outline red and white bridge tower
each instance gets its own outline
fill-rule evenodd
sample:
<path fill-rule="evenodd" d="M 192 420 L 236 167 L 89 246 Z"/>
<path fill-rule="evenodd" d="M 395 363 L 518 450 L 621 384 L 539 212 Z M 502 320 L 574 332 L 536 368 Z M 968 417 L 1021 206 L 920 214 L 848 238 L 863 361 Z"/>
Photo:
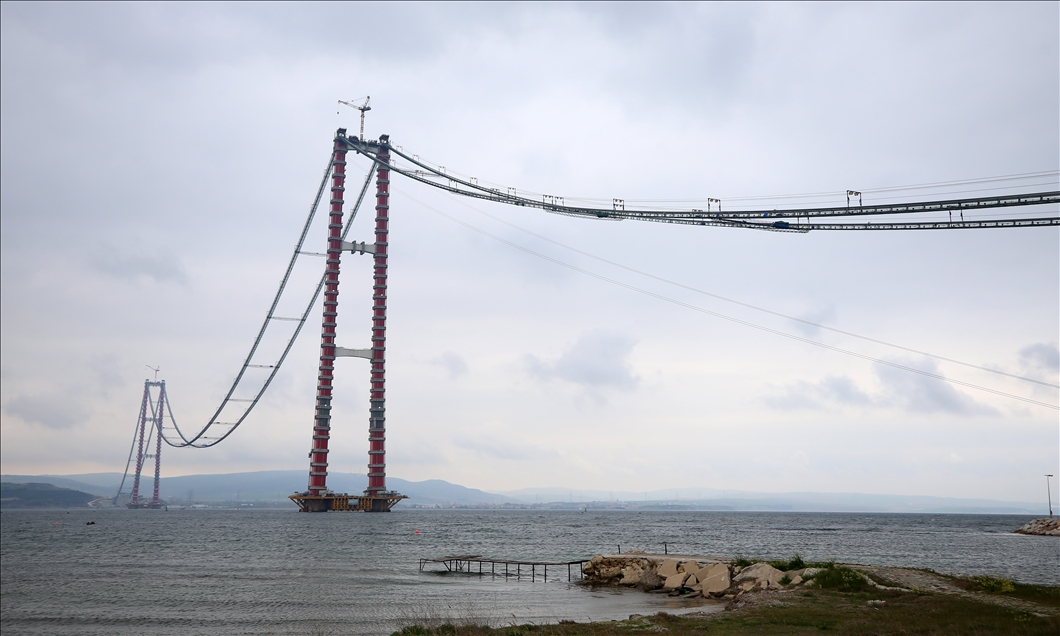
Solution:
<path fill-rule="evenodd" d="M 310 467 L 308 490 L 290 497 L 303 512 L 352 511 L 387 512 L 406 496 L 387 490 L 385 482 L 385 370 L 389 209 L 390 159 L 388 137 L 383 134 L 378 142 L 348 139 L 343 128 L 335 136 L 332 164 L 332 179 L 323 311 L 321 347 L 312 448 L 309 453 Z M 337 357 L 357 357 L 369 359 L 371 366 L 368 485 L 362 496 L 333 492 L 327 488 L 328 446 L 330 439 L 334 362 Z M 374 272 L 371 347 L 367 349 L 350 349 L 338 346 L 335 341 L 338 312 L 339 278 L 341 255 L 344 251 L 373 254 Z M 376 168 L 375 244 L 342 241 L 346 155 L 351 143 L 372 147 Z"/>

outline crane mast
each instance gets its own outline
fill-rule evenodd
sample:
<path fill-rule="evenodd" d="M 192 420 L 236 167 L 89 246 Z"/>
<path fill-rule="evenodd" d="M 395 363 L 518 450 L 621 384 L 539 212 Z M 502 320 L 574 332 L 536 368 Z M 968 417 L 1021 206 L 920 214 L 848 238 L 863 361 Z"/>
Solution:
<path fill-rule="evenodd" d="M 365 112 L 371 110 L 370 103 L 370 96 L 366 96 L 362 105 L 357 105 L 355 102 L 360 100 L 351 100 L 347 101 L 343 100 L 338 100 L 338 104 L 343 104 L 360 111 L 360 133 L 359 138 L 363 143 L 364 139 L 364 132 Z"/>

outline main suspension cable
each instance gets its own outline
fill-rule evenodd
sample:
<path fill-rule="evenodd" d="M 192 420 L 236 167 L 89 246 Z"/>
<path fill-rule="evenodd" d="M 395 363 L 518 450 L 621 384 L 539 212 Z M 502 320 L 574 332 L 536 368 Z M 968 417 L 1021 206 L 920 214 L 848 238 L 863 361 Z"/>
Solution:
<path fill-rule="evenodd" d="M 912 348 L 814 322 L 734 299 L 672 280 L 607 259 L 555 240 L 517 225 L 509 221 L 480 209 L 461 199 L 450 196 L 451 200 L 479 214 L 524 233 L 557 246 L 606 264 L 696 293 L 824 330 L 940 360 L 1048 387 L 1060 389 L 1060 385 L 991 368 Z"/>
<path fill-rule="evenodd" d="M 961 212 L 988 209 L 1060 204 L 1060 190 L 983 197 L 871 205 L 851 204 L 794 209 L 725 211 L 719 210 L 670 210 L 626 209 L 625 203 L 615 198 L 612 209 L 566 205 L 563 197 L 543 194 L 541 201 L 520 196 L 514 187 L 505 191 L 480 185 L 474 178 L 464 179 L 427 164 L 392 146 L 388 146 L 391 151 L 422 170 L 411 170 L 394 165 L 393 170 L 411 179 L 458 195 L 542 210 L 563 215 L 604 219 L 631 219 L 678 224 L 737 227 L 759 230 L 802 233 L 814 230 L 878 230 L 953 229 L 1051 226 L 1060 225 L 1060 215 L 1033 218 L 960 220 L 956 221 L 824 223 L 809 222 L 813 218 L 838 217 L 864 217 L 932 212 Z M 348 147 L 358 153 L 375 158 L 372 148 L 356 138 L 346 138 Z"/>
<path fill-rule="evenodd" d="M 608 283 L 689 309 L 762 331 L 872 362 L 914 373 L 935 379 L 1016 400 L 1060 411 L 1060 406 L 1036 400 L 952 378 L 939 374 L 864 354 L 804 337 L 799 336 L 713 311 L 688 303 L 596 273 L 541 253 L 491 233 L 446 213 L 418 199 L 406 192 L 401 192 L 410 200 L 437 214 L 471 230 L 531 255 Z"/>

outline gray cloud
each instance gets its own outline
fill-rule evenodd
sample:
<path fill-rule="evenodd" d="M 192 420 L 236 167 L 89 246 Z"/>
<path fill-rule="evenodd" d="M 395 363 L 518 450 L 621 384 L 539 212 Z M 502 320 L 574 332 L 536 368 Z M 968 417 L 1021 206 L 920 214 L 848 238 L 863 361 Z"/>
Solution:
<path fill-rule="evenodd" d="M 54 429 L 67 429 L 83 425 L 88 418 L 78 399 L 69 399 L 67 395 L 62 400 L 59 395 L 49 394 L 41 395 L 18 395 L 7 402 L 4 407 L 4 411 L 9 415 L 16 417 L 28 423 L 41 425 Z"/>
<path fill-rule="evenodd" d="M 454 379 L 468 372 L 468 367 L 462 356 L 450 351 L 446 351 L 440 356 L 431 361 L 434 364 L 443 367 L 447 372 L 450 378 Z"/>
<path fill-rule="evenodd" d="M 824 325 L 828 325 L 834 322 L 836 317 L 836 310 L 833 304 L 828 306 L 817 308 L 811 311 L 804 312 L 795 316 L 809 322 Z M 808 336 L 813 336 L 820 333 L 821 329 L 814 325 L 796 321 L 793 321 L 792 324 L 796 330 Z"/>
<path fill-rule="evenodd" d="M 870 404 L 872 400 L 870 396 L 859 388 L 851 378 L 844 376 L 830 376 L 821 381 L 820 386 L 821 390 L 833 399 L 843 404 L 862 405 Z"/>
<path fill-rule="evenodd" d="M 907 411 L 917 413 L 948 413 L 962 415 L 974 415 L 997 414 L 996 409 L 977 402 L 970 396 L 960 391 L 953 385 L 944 381 L 887 366 L 878 366 L 876 370 L 878 378 L 884 386 L 883 397 L 876 399 L 879 404 L 900 407 Z M 899 360 L 895 362 L 941 375 L 936 363 L 928 358 L 918 361 Z"/>
<path fill-rule="evenodd" d="M 1060 351 L 1056 343 L 1047 344 L 1045 343 L 1036 343 L 1023 348 L 1019 353 L 1021 365 L 1026 369 L 1049 372 L 1054 374 L 1060 372 Z"/>
<path fill-rule="evenodd" d="M 124 280 L 151 279 L 157 282 L 169 282 L 183 284 L 187 282 L 187 275 L 179 259 L 171 253 L 136 249 L 121 248 L 110 245 L 102 245 L 90 256 L 90 265 L 97 271 Z"/>
<path fill-rule="evenodd" d="M 525 361 L 528 372 L 533 376 L 543 380 L 559 380 L 572 383 L 586 389 L 595 400 L 602 401 L 604 390 L 630 391 L 637 387 L 639 379 L 633 372 L 628 359 L 637 340 L 627 336 L 599 331 L 595 331 L 583 335 L 564 353 L 556 361 L 549 362 L 532 355 L 526 355 Z"/>
<path fill-rule="evenodd" d="M 817 382 L 800 381 L 785 388 L 779 393 L 767 397 L 763 400 L 768 406 L 779 409 L 828 409 L 837 406 L 871 406 L 874 402 L 874 398 L 858 387 L 852 379 L 846 376 L 829 376 Z"/>
<path fill-rule="evenodd" d="M 120 368 L 118 357 L 112 354 L 97 354 L 92 356 L 89 362 L 89 366 L 95 373 L 99 391 L 104 397 L 109 397 L 111 391 L 124 385 L 124 382 L 119 370 Z"/>
<path fill-rule="evenodd" d="M 813 394 L 816 387 L 813 383 L 801 381 L 794 385 L 790 385 L 763 398 L 763 402 L 769 407 L 780 410 L 796 410 L 800 409 L 821 410 L 828 408 Z"/>
<path fill-rule="evenodd" d="M 783 410 L 805 409 L 814 410 L 833 410 L 843 407 L 866 407 L 880 409 L 896 409 L 911 413 L 947 413 L 959 415 L 994 415 L 998 412 L 991 407 L 980 403 L 951 384 L 940 380 L 880 364 L 875 370 L 882 387 L 879 391 L 870 392 L 860 387 L 852 378 L 845 376 L 829 376 L 816 382 L 799 381 L 762 400 L 770 407 Z M 936 364 L 929 360 L 914 362 L 903 360 L 901 364 L 930 372 L 940 374 Z"/>
<path fill-rule="evenodd" d="M 456 438 L 453 442 L 456 446 L 483 456 L 504 460 L 526 460 L 555 455 L 555 451 L 544 449 L 517 439 L 500 439 L 491 435 L 474 435 L 476 436 Z"/>

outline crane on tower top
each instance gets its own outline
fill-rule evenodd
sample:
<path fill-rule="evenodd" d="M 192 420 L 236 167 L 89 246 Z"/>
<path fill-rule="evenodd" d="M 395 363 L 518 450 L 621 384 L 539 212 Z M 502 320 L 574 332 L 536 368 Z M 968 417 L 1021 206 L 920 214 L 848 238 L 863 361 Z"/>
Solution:
<path fill-rule="evenodd" d="M 338 104 L 343 104 L 360 111 L 360 140 L 364 141 L 364 130 L 365 112 L 371 110 L 370 104 L 370 96 L 366 96 L 362 105 L 356 105 L 359 100 L 338 100 Z"/>

